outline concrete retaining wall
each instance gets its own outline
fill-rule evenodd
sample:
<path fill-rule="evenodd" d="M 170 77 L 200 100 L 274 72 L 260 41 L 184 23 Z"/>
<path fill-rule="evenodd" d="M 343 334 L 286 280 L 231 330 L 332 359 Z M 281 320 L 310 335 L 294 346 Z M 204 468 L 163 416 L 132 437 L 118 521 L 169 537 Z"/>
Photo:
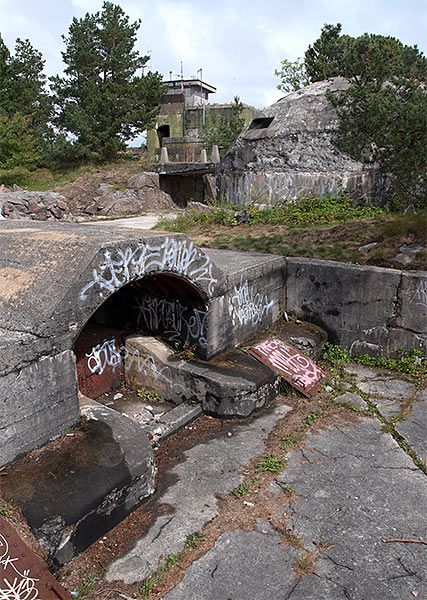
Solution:
<path fill-rule="evenodd" d="M 305 320 L 310 321 L 324 328 L 328 333 L 330 341 L 347 347 L 353 355 L 360 353 L 375 355 L 382 353 L 388 354 L 402 347 L 406 349 L 417 348 L 427 350 L 427 272 L 405 272 L 393 269 L 345 264 L 336 262 L 301 258 L 287 258 L 286 298 L 286 310 Z"/>

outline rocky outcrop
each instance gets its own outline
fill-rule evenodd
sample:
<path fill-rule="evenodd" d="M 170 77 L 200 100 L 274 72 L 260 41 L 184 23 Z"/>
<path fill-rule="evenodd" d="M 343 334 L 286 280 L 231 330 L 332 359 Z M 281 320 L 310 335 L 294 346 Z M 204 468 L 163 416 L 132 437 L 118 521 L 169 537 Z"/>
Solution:
<path fill-rule="evenodd" d="M 72 221 L 73 218 L 67 205 L 66 199 L 58 193 L 52 191 L 38 192 L 32 192 L 24 190 L 12 191 L 7 191 L 4 187 L 0 192 L 0 218 L 15 219 L 27 219 L 41 221 Z"/>
<path fill-rule="evenodd" d="M 254 119 L 243 131 L 219 165 L 217 173 L 217 188 L 221 197 L 240 205 L 255 201 L 271 204 L 283 200 L 291 200 L 312 195 L 336 195 L 346 189 L 352 197 L 380 205 L 386 191 L 383 179 L 375 169 L 369 168 L 337 150 L 332 143 L 332 137 L 338 123 L 337 113 L 326 97 L 326 91 L 340 92 L 349 85 L 343 78 L 334 78 L 329 80 L 315 83 L 297 91 L 292 92 L 265 110 L 265 116 Z"/>
<path fill-rule="evenodd" d="M 128 180 L 125 187 L 119 189 L 114 185 L 104 183 L 99 185 L 96 191 L 96 195 L 93 200 L 87 207 L 83 209 L 84 213 L 91 215 L 113 216 L 128 215 L 137 215 L 148 211 L 177 208 L 170 195 L 160 189 L 159 180 L 159 174 L 152 172 L 144 172 L 131 176 Z"/>

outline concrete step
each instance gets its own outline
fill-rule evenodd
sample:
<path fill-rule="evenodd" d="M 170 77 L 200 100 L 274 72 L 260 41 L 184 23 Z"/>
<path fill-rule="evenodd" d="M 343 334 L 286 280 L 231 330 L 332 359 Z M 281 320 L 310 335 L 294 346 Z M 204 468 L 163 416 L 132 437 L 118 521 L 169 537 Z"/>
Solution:
<path fill-rule="evenodd" d="M 200 403 L 204 412 L 219 417 L 246 417 L 277 396 L 278 382 L 277 375 L 270 369 L 242 351 L 235 350 L 222 354 L 207 362 L 196 359 L 189 356 L 185 357 L 178 355 L 167 345 L 153 337 L 134 335 L 127 338 L 125 342 L 126 351 L 124 368 L 126 385 L 133 389 L 144 389 L 158 394 L 166 400 L 178 404 L 189 401 Z"/>

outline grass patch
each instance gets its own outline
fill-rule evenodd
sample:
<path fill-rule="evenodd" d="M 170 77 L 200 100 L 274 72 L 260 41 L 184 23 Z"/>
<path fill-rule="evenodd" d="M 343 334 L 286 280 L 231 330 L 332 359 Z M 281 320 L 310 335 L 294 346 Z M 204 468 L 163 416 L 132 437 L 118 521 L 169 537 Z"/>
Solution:
<path fill-rule="evenodd" d="M 272 453 L 261 460 L 257 464 L 257 472 L 269 472 L 276 475 L 280 474 L 286 466 L 286 461 L 277 456 Z"/>
<path fill-rule="evenodd" d="M 248 478 L 250 479 L 245 479 L 242 483 L 233 490 L 232 493 L 236 498 L 242 497 L 252 492 L 253 488 L 253 484 L 256 482 L 256 478 Z"/>

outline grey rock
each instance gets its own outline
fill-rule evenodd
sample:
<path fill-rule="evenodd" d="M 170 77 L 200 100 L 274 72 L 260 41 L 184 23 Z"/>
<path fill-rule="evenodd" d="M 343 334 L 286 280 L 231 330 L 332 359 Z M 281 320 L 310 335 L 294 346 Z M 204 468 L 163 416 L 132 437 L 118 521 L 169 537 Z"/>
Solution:
<path fill-rule="evenodd" d="M 360 395 L 350 392 L 346 392 L 345 394 L 335 397 L 335 402 L 341 402 L 349 404 L 358 408 L 362 410 L 367 410 L 368 407 L 367 404 Z"/>
<path fill-rule="evenodd" d="M 159 515 L 147 532 L 126 555 L 113 562 L 107 571 L 106 577 L 108 581 L 120 579 L 128 583 L 140 581 L 149 573 L 157 568 L 160 555 L 166 556 L 181 550 L 185 543 L 186 536 L 200 529 L 218 513 L 218 493 L 229 493 L 243 481 L 244 477 L 239 468 L 263 451 L 265 442 L 277 419 L 283 417 L 291 408 L 285 405 L 279 405 L 273 410 L 259 416 L 250 424 L 235 426 L 230 437 L 225 435 L 194 447 L 184 453 L 184 460 L 169 471 L 167 475 L 173 483 L 158 498 L 159 503 L 170 506 L 170 513 Z"/>
<path fill-rule="evenodd" d="M 73 219 L 64 196 L 52 191 L 36 192 L 25 191 L 18 188 L 17 190 L 0 192 L 0 212 L 5 217 L 9 219 L 28 219 L 40 221 L 50 220 L 67 221 L 72 221 Z"/>
<path fill-rule="evenodd" d="M 369 253 L 370 251 L 371 250 L 379 244 L 377 242 L 373 242 L 362 246 L 358 248 L 358 251 L 364 253 Z"/>
<path fill-rule="evenodd" d="M 298 580 L 291 569 L 297 555 L 297 550 L 280 544 L 279 534 L 271 529 L 267 523 L 263 521 L 262 530 L 248 531 L 237 530 L 220 536 L 211 550 L 188 568 L 182 581 L 171 591 L 164 596 L 164 600 L 215 600 L 232 598 L 236 600 L 281 600 L 288 597 Z"/>
<path fill-rule="evenodd" d="M 357 379 L 357 386 L 360 391 L 367 394 L 373 398 L 379 398 L 391 400 L 403 401 L 415 396 L 416 390 L 415 385 L 400 378 L 397 373 L 380 369 L 372 369 L 364 365 L 350 364 L 345 369 L 347 373 L 355 375 Z"/>
<path fill-rule="evenodd" d="M 3 484 L 3 491 L 19 505 L 35 536 L 48 551 L 50 559 L 59 564 L 63 564 L 82 551 L 101 535 L 109 530 L 155 491 L 155 468 L 153 451 L 146 435 L 137 425 L 119 413 L 90 400 L 82 409 L 88 425 L 85 435 L 77 435 L 73 440 L 73 444 L 64 444 L 40 454 L 37 461 L 17 463 L 10 468 L 7 480 Z"/>
<path fill-rule="evenodd" d="M 114 189 L 114 186 L 110 184 L 102 183 L 98 186 L 98 187 L 96 191 L 97 194 L 101 196 L 102 196 L 108 193 Z"/>
<path fill-rule="evenodd" d="M 334 581 L 345 593 L 338 597 L 360 600 L 370 598 L 388 598 L 398 600 L 411 597 L 413 590 L 420 598 L 427 593 L 426 571 L 427 563 L 425 551 L 419 544 L 386 544 L 383 539 L 394 538 L 425 539 L 425 515 L 427 511 L 427 479 L 389 434 L 382 433 L 380 422 L 364 417 L 357 425 L 348 427 L 333 425 L 329 431 L 308 434 L 305 447 L 290 456 L 287 470 L 277 479 L 295 487 L 298 501 L 288 505 L 291 515 L 290 528 L 303 539 L 306 550 L 315 550 L 314 541 L 324 540 L 334 546 L 322 552 L 316 564 L 316 583 L 321 578 Z M 315 593 L 306 597 L 318 598 Z"/>
<path fill-rule="evenodd" d="M 126 338 L 125 376 L 127 385 L 135 390 L 144 387 L 150 391 L 158 393 L 165 399 L 179 404 L 184 401 L 199 402 L 203 407 L 204 412 L 218 416 L 235 416 L 246 417 L 276 397 L 278 388 L 277 375 L 270 369 L 249 355 L 236 351 L 229 352 L 207 362 L 180 359 L 168 346 L 155 338 L 136 335 Z"/>
<path fill-rule="evenodd" d="M 394 257 L 391 261 L 393 264 L 400 265 L 404 267 L 408 266 L 414 259 L 416 254 L 412 254 L 400 253 Z"/>
<path fill-rule="evenodd" d="M 400 435 L 402 435 L 409 446 L 424 463 L 427 467 L 427 398 L 413 403 L 411 412 L 405 419 L 404 421 L 399 421 L 396 425 L 396 429 Z"/>

